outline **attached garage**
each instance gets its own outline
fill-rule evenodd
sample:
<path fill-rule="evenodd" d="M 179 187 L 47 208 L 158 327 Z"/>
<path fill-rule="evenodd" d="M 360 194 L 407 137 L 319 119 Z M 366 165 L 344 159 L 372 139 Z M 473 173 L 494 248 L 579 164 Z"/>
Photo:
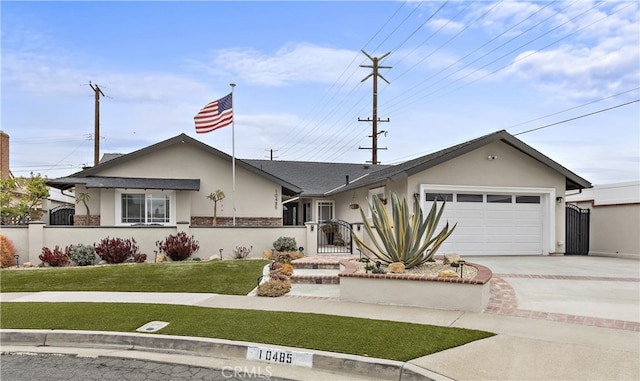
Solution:
<path fill-rule="evenodd" d="M 476 255 L 540 255 L 549 253 L 550 241 L 555 225 L 551 217 L 554 210 L 555 190 L 551 189 L 482 187 L 478 188 L 441 185 L 423 185 L 420 192 L 423 209 L 427 213 L 435 201 L 446 201 L 445 208 L 440 223 L 441 228 L 447 221 L 452 225 L 458 223 L 454 232 L 439 250 L 439 254 L 455 252 L 465 256 Z"/>

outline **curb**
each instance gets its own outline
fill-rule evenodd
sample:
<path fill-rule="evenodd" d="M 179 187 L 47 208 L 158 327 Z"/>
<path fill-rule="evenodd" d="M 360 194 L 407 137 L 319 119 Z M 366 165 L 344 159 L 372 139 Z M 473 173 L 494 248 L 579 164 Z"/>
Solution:
<path fill-rule="evenodd" d="M 451 379 L 410 363 L 362 356 L 296 348 L 267 344 L 256 344 L 247 342 L 219 339 L 137 333 L 67 330 L 32 330 L 0 329 L 0 343 L 4 346 L 59 347 L 90 348 L 132 350 L 147 352 L 170 353 L 176 354 L 234 360 L 247 360 L 248 347 L 265 346 L 281 351 L 304 352 L 314 355 L 311 369 L 383 380 L 416 381 L 447 381 Z"/>

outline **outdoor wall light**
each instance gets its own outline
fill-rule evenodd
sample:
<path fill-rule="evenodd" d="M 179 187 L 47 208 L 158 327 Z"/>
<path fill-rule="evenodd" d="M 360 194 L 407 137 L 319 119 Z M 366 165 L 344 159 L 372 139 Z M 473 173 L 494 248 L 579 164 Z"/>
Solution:
<path fill-rule="evenodd" d="M 563 199 L 560 195 L 559 197 L 556 197 L 556 201 L 557 203 L 561 203 Z"/>

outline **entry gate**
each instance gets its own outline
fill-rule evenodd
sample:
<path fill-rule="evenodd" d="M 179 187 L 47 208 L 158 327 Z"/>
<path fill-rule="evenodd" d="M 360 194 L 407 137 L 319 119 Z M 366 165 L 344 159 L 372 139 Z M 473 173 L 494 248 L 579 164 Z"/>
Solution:
<path fill-rule="evenodd" d="M 565 249 L 565 254 L 570 254 L 587 255 L 589 251 L 589 243 L 590 237 L 589 233 L 590 215 L 590 209 L 582 209 L 575 205 L 571 204 L 566 204 L 566 226 Z"/>
<path fill-rule="evenodd" d="M 317 235 L 318 253 L 335 253 L 352 254 L 352 248 L 353 246 L 351 232 L 351 224 L 345 221 L 335 219 L 320 222 L 318 225 Z"/>
<path fill-rule="evenodd" d="M 74 225 L 74 220 L 73 220 L 75 213 L 75 207 L 70 205 L 61 205 L 50 210 L 49 221 L 49 225 Z"/>

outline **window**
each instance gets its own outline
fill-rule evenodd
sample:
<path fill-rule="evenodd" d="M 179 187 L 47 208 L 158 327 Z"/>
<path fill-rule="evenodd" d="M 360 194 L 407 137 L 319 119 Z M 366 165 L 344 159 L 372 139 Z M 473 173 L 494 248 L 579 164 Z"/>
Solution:
<path fill-rule="evenodd" d="M 481 194 L 457 194 L 457 202 L 483 202 L 483 195 Z"/>
<path fill-rule="evenodd" d="M 489 194 L 488 196 L 487 194 L 487 202 L 490 203 L 512 203 L 512 195 L 493 195 Z"/>
<path fill-rule="evenodd" d="M 116 215 L 116 223 L 121 224 L 172 224 L 174 220 L 174 193 L 158 191 L 152 192 L 128 192 L 126 193 L 118 191 L 116 193 L 117 210 Z"/>
<path fill-rule="evenodd" d="M 330 220 L 334 218 L 334 202 L 332 201 L 318 201 L 318 221 L 325 221 Z"/>
<path fill-rule="evenodd" d="M 453 194 L 451 193 L 427 193 L 426 196 L 426 201 L 445 201 L 449 202 L 453 201 Z"/>
<path fill-rule="evenodd" d="M 540 196 L 516 196 L 516 203 L 529 204 L 540 204 Z"/>

